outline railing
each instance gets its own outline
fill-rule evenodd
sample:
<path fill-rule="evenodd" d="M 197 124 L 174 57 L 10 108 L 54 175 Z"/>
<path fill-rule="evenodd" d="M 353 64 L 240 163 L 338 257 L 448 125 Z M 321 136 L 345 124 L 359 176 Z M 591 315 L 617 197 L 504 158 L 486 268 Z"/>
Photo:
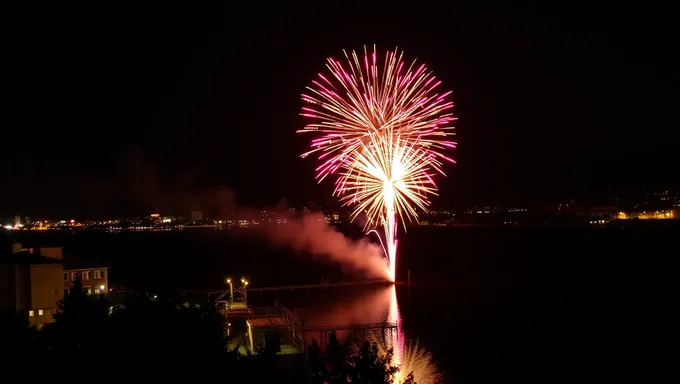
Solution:
<path fill-rule="evenodd" d="M 384 329 L 397 328 L 397 324 L 392 322 L 384 322 L 380 323 L 353 324 L 334 325 L 320 326 L 306 326 L 304 330 L 307 332 L 324 332 L 340 330 L 372 329 Z"/>
<path fill-rule="evenodd" d="M 281 318 L 287 323 L 276 328 L 286 330 L 285 335 L 296 348 L 301 351 L 305 351 L 305 341 L 304 334 L 310 332 L 331 332 L 335 331 L 376 330 L 397 329 L 397 324 L 393 322 L 382 322 L 376 323 L 354 324 L 328 325 L 320 326 L 305 326 L 299 317 L 292 311 L 282 306 L 274 307 L 257 307 L 251 308 L 250 319 L 267 318 Z"/>
<path fill-rule="evenodd" d="M 250 318 L 253 319 L 273 317 L 283 317 L 279 308 L 275 307 L 250 307 Z"/>
<path fill-rule="evenodd" d="M 396 283 L 386 280 L 370 280 L 368 281 L 338 282 L 336 283 L 325 282 L 320 284 L 314 284 L 292 285 L 281 286 L 259 287 L 252 287 L 248 288 L 248 292 L 255 292 L 287 290 L 311 289 L 316 288 L 336 287 L 347 286 L 361 285 L 382 284 L 394 284 Z"/>
<path fill-rule="evenodd" d="M 284 319 L 287 324 L 281 327 L 288 330 L 285 334 L 296 348 L 300 351 L 304 351 L 305 342 L 304 339 L 303 323 L 295 313 L 284 307 L 280 306 L 274 307 L 257 307 L 251 308 L 250 317 L 252 319 L 272 318 L 276 317 Z"/>
<path fill-rule="evenodd" d="M 322 288 L 361 285 L 369 285 L 373 284 L 378 285 L 409 285 L 409 282 L 398 281 L 394 282 L 382 279 L 384 280 L 355 281 L 353 282 L 335 282 L 337 283 L 326 282 L 319 284 L 290 285 L 282 286 L 258 287 L 251 287 L 247 288 L 247 293 L 254 292 L 277 291 Z M 196 294 L 219 295 L 224 293 L 229 289 L 221 289 L 217 290 L 181 290 L 180 292 L 187 294 Z"/>
<path fill-rule="evenodd" d="M 302 325 L 302 321 L 301 320 L 295 313 L 284 307 L 280 307 L 282 317 L 286 320 L 284 321 L 297 325 Z"/>

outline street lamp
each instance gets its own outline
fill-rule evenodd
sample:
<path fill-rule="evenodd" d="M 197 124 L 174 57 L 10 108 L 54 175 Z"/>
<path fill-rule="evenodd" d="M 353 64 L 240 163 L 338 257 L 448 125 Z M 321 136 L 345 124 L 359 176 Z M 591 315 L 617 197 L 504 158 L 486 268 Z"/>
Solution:
<path fill-rule="evenodd" d="M 247 306 L 247 289 L 248 281 L 244 278 L 242 278 L 241 281 L 243 285 L 242 291 L 244 298 L 245 305 Z"/>
<path fill-rule="evenodd" d="M 233 287 L 232 283 L 231 278 L 227 278 L 226 281 L 227 284 L 229 284 L 230 290 L 230 299 L 232 303 L 233 301 Z"/>

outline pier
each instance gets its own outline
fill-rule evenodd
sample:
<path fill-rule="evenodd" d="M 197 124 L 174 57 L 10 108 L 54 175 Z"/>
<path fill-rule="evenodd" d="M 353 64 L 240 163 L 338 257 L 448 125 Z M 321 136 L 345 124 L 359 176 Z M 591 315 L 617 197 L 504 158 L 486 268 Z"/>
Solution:
<path fill-rule="evenodd" d="M 289 285 L 262 287 L 248 287 L 246 292 L 286 291 L 304 290 L 331 287 L 349 286 L 368 285 L 408 285 L 409 283 L 400 281 L 394 282 L 387 280 L 370 280 L 368 281 L 340 282 L 332 283 L 326 282 L 315 284 Z M 198 294 L 217 295 L 228 294 L 229 290 L 220 289 L 222 290 L 183 290 L 182 293 L 189 294 Z"/>
<path fill-rule="evenodd" d="M 329 334 L 333 332 L 344 331 L 351 332 L 350 336 L 363 343 L 369 334 L 377 335 L 384 339 L 393 337 L 397 330 L 397 324 L 390 322 L 360 324 L 320 325 L 308 326 L 292 311 L 282 306 L 262 307 L 251 308 L 246 321 L 247 327 L 247 339 L 249 349 L 254 352 L 257 346 L 271 348 L 275 353 L 290 354 L 305 353 L 305 335 L 312 333 L 320 335 L 316 339 L 323 348 L 327 345 Z"/>
<path fill-rule="evenodd" d="M 400 284 L 402 283 L 397 283 L 386 280 L 371 280 L 367 281 L 347 282 L 342 282 L 332 283 L 328 282 L 317 284 L 293 285 L 279 286 L 247 288 L 249 292 L 281 291 L 291 291 L 305 289 L 310 289 L 330 287 L 348 286 L 367 285 L 379 285 Z"/>
<path fill-rule="evenodd" d="M 328 344 L 330 333 L 341 332 L 346 336 L 362 343 L 369 340 L 369 336 L 387 341 L 397 335 L 397 324 L 390 322 L 346 324 L 312 325 L 306 323 L 294 312 L 280 305 L 269 307 L 253 307 L 248 305 L 248 295 L 254 293 L 305 290 L 336 287 L 369 286 L 410 285 L 410 271 L 408 282 L 395 282 L 383 279 L 363 281 L 337 282 L 332 283 L 326 279 L 322 279 L 322 283 L 312 284 L 284 285 L 263 287 L 251 287 L 246 279 L 242 278 L 238 287 L 230 277 L 225 280 L 229 287 L 219 290 L 183 290 L 184 294 L 205 294 L 221 308 L 228 321 L 227 333 L 232 337 L 229 348 L 243 348 L 242 353 L 248 351 L 256 353 L 259 348 L 264 348 L 279 354 L 304 354 L 309 339 L 316 339 L 323 349 Z M 304 340 L 308 334 L 308 340 Z"/>

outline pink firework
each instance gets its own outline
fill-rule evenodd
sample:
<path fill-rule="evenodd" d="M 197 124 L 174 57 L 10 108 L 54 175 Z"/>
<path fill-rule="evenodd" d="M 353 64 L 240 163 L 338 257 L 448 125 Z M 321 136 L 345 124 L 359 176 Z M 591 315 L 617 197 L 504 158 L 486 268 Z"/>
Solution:
<path fill-rule="evenodd" d="M 442 160 L 453 162 L 443 151 L 455 147 L 456 143 L 446 140 L 446 136 L 453 135 L 451 123 L 455 120 L 451 112 L 454 103 L 446 100 L 450 92 L 438 92 L 439 81 L 421 64 L 404 65 L 403 54 L 397 50 L 386 53 L 384 63 L 379 65 L 376 50 L 369 54 L 364 47 L 363 59 L 353 52 L 350 57 L 345 51 L 346 63 L 329 57 L 327 65 L 329 75 L 320 74 L 302 98 L 309 105 L 302 108 L 302 115 L 313 120 L 298 133 L 314 132 L 321 135 L 312 140 L 311 147 L 302 157 L 317 154 L 321 164 L 317 169 L 317 179 L 322 180 L 329 175 L 338 174 L 335 195 L 345 195 L 343 202 L 355 205 L 353 217 L 363 212 L 367 214 L 367 229 L 383 226 L 385 234 L 386 253 L 394 279 L 396 263 L 396 215 L 404 222 L 417 217 L 415 207 L 426 210 L 429 202 L 424 195 L 437 192 L 431 176 L 435 173 L 443 173 L 440 167 Z"/>

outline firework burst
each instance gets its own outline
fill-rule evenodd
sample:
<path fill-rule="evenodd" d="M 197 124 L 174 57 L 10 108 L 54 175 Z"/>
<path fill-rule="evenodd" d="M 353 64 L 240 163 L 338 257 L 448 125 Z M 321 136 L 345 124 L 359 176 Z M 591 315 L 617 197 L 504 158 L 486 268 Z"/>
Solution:
<path fill-rule="evenodd" d="M 443 376 L 429 351 L 420 345 L 418 341 L 413 342 L 409 342 L 401 352 L 400 361 L 397 365 L 399 366 L 399 370 L 395 376 L 394 383 L 399 384 L 405 381 L 409 374 L 413 373 L 415 383 L 432 384 L 443 383 Z M 380 354 L 387 354 L 391 346 L 383 341 L 379 338 L 373 337 L 371 341 L 377 343 Z"/>
<path fill-rule="evenodd" d="M 385 208 L 392 207 L 399 217 L 410 220 L 417 217 L 416 207 L 426 211 L 429 204 L 427 194 L 436 194 L 437 188 L 431 176 L 433 170 L 441 173 L 441 164 L 432 153 L 423 150 L 417 145 L 402 139 L 391 130 L 385 130 L 381 135 L 369 135 L 369 140 L 361 142 L 351 160 L 342 164 L 340 176 L 337 180 L 335 193 L 342 196 L 341 201 L 354 206 L 351 218 L 355 219 L 361 212 L 366 214 L 365 229 L 384 224 Z"/>
<path fill-rule="evenodd" d="M 452 135 L 454 116 L 449 112 L 453 107 L 453 103 L 445 100 L 450 92 L 439 93 L 437 89 L 440 83 L 423 64 L 404 65 L 403 54 L 397 50 L 386 53 L 384 64 L 379 65 L 375 48 L 370 55 L 365 47 L 362 59 L 355 51 L 350 55 L 345 52 L 346 63 L 329 58 L 327 64 L 330 75 L 320 74 L 302 97 L 309 106 L 303 107 L 301 115 L 314 120 L 298 132 L 313 132 L 321 135 L 311 141 L 311 150 L 301 156 L 317 155 L 322 164 L 316 169 L 319 182 L 331 174 L 339 174 L 334 194 L 341 196 L 344 203 L 354 205 L 352 220 L 362 213 L 366 214 L 366 230 L 383 226 L 385 239 L 380 238 L 389 263 L 392 280 L 396 278 L 397 218 L 403 222 L 417 218 L 417 208 L 426 211 L 429 204 L 427 195 L 436 193 L 436 186 L 432 179 L 433 174 L 441 172 L 442 161 L 454 161 L 443 154 L 445 150 L 457 146 L 454 142 L 446 140 L 446 136 Z"/>
<path fill-rule="evenodd" d="M 440 82 L 429 72 L 424 64 L 418 65 L 415 60 L 407 67 L 403 60 L 403 51 L 386 52 L 384 64 L 380 66 L 377 60 L 376 47 L 370 55 L 364 47 L 363 60 L 353 51 L 350 57 L 345 50 L 346 64 L 330 57 L 326 65 L 330 75 L 319 74 L 302 98 L 311 105 L 302 108 L 302 115 L 316 120 L 297 132 L 313 132 L 323 134 L 312 141 L 312 149 L 301 156 L 305 157 L 318 151 L 322 163 L 318 170 L 318 178 L 322 179 L 338 170 L 342 163 L 365 141 L 372 135 L 380 134 L 385 130 L 398 130 L 402 139 L 410 141 L 447 160 L 452 161 L 440 152 L 448 148 L 454 148 L 456 144 L 451 141 L 446 141 L 445 137 L 453 134 L 450 123 L 455 120 L 450 111 L 454 104 L 445 99 L 451 92 L 436 93 Z"/>

